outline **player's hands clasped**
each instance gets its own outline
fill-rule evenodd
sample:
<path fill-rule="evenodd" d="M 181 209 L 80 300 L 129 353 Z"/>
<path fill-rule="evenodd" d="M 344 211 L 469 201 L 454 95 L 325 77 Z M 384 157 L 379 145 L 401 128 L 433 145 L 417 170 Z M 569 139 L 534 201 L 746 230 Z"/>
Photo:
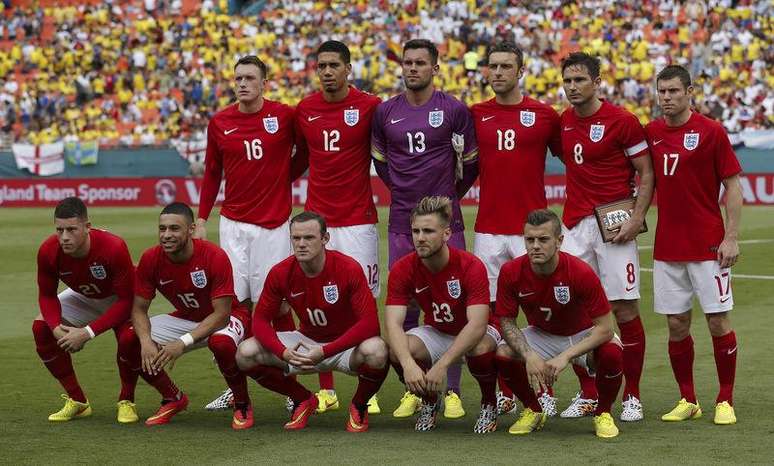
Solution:
<path fill-rule="evenodd" d="M 443 391 L 445 384 L 445 380 L 448 368 L 444 367 L 439 367 L 439 365 L 434 365 L 425 375 L 426 392 L 429 394 L 431 393 Z"/>
<path fill-rule="evenodd" d="M 717 250 L 717 259 L 720 265 L 720 268 L 725 268 L 732 267 L 737 262 L 740 252 L 736 239 L 724 238 Z"/>
<path fill-rule="evenodd" d="M 545 372 L 544 376 L 545 380 L 548 385 L 553 385 L 557 380 L 560 373 L 566 368 L 570 361 L 564 356 L 561 354 L 545 362 Z"/>
<path fill-rule="evenodd" d="M 424 371 L 415 363 L 413 364 L 407 364 L 404 368 L 404 381 L 408 390 L 413 393 L 419 395 L 425 394 L 427 390 L 426 378 Z"/>
<path fill-rule="evenodd" d="M 145 343 L 141 342 L 141 354 L 142 370 L 146 373 L 151 375 L 155 375 L 159 372 L 154 368 L 154 362 L 157 357 L 159 352 L 159 348 L 158 344 L 152 341 Z"/>
<path fill-rule="evenodd" d="M 303 370 L 310 370 L 314 369 L 316 365 L 324 359 L 324 355 L 321 346 L 315 345 L 307 345 L 302 342 L 300 342 L 292 348 L 286 348 L 283 354 L 283 360 L 289 364 Z"/>
<path fill-rule="evenodd" d="M 65 334 L 58 339 L 57 344 L 64 350 L 73 353 L 80 351 L 86 343 L 91 337 L 87 330 L 83 328 L 73 327 L 62 325 L 58 326 Z"/>
<path fill-rule="evenodd" d="M 168 365 L 173 366 L 175 361 L 184 353 L 185 347 L 185 343 L 180 340 L 176 340 L 161 346 L 153 362 L 153 366 L 156 372 L 154 373 L 159 373 Z"/>

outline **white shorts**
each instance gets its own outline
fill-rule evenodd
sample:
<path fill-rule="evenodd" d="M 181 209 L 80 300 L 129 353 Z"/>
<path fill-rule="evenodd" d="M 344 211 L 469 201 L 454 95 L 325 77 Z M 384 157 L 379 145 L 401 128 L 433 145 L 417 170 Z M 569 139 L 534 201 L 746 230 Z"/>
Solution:
<path fill-rule="evenodd" d="M 288 365 L 287 374 L 290 375 L 298 374 L 336 371 L 345 373 L 351 375 L 356 375 L 356 371 L 350 368 L 350 360 L 355 348 L 355 346 L 346 350 L 326 358 L 316 365 L 314 370 L 308 371 L 301 370 L 292 365 Z M 284 332 L 277 332 L 277 336 L 284 346 L 288 348 L 293 348 L 300 342 L 309 345 L 322 346 L 322 344 L 317 342 L 298 331 L 288 331 Z"/>
<path fill-rule="evenodd" d="M 220 221 L 220 246 L 227 254 L 231 263 L 234 280 L 234 291 L 239 302 L 249 299 L 253 302 L 257 302 L 269 271 L 276 264 L 290 256 L 292 252 L 288 222 L 274 229 L 268 229 L 252 224 L 232 220 L 222 215 Z"/>
<path fill-rule="evenodd" d="M 475 232 L 475 235 L 473 252 L 485 265 L 489 282 L 490 301 L 496 301 L 497 281 L 501 267 L 508 261 L 526 254 L 526 250 L 524 240 L 522 235 L 499 235 Z"/>
<path fill-rule="evenodd" d="M 342 227 L 328 227 L 330 238 L 327 248 L 341 252 L 355 259 L 362 266 L 369 287 L 374 297 L 378 297 L 380 293 L 379 268 L 378 259 L 379 247 L 378 242 L 379 238 L 376 224 L 364 224 Z"/>
<path fill-rule="evenodd" d="M 596 220 L 593 215 L 584 218 L 571 229 L 563 229 L 564 239 L 561 250 L 580 258 L 590 265 L 599 276 L 608 300 L 635 300 L 640 298 L 639 288 L 640 284 L 639 256 L 637 248 L 636 239 L 622 244 L 607 243 L 603 242 Z"/>
<path fill-rule="evenodd" d="M 429 325 L 421 325 L 405 332 L 406 334 L 415 336 L 421 340 L 431 357 L 431 364 L 435 364 L 448 350 L 457 336 L 444 333 Z M 490 336 L 494 341 L 496 346 L 501 340 L 501 336 L 498 330 L 491 325 L 487 325 L 485 334 Z"/>
<path fill-rule="evenodd" d="M 111 305 L 118 299 L 115 295 L 107 298 L 97 299 L 87 297 L 68 288 L 57 294 L 61 305 L 61 316 L 63 321 L 75 327 L 84 327 L 104 314 Z"/>
<path fill-rule="evenodd" d="M 570 336 L 564 336 L 552 334 L 534 326 L 528 326 L 521 330 L 528 344 L 542 359 L 547 360 L 557 356 L 571 346 L 575 344 L 584 338 L 591 332 L 592 328 L 589 328 Z M 593 370 L 590 366 L 588 360 L 589 352 L 572 360 L 571 363 L 582 367 L 591 375 L 595 375 Z M 621 342 L 618 336 L 614 334 L 612 341 L 618 345 L 622 346 Z M 500 345 L 508 344 L 503 340 Z"/>
<path fill-rule="evenodd" d="M 692 297 L 696 296 L 705 314 L 727 312 L 733 308 L 733 298 L 731 286 L 731 272 L 730 268 L 721 269 L 718 261 L 713 260 L 690 262 L 667 262 L 654 260 L 654 310 L 661 314 L 679 314 L 688 311 L 692 308 Z"/>
<path fill-rule="evenodd" d="M 193 321 L 172 316 L 168 314 L 162 314 L 150 317 L 151 329 L 151 336 L 152 340 L 159 344 L 165 344 L 180 338 L 181 336 L 194 330 L 200 323 Z M 212 334 L 225 335 L 231 338 L 237 346 L 244 339 L 245 333 L 243 322 L 234 316 L 230 316 L 230 321 L 227 326 L 217 331 Z M 201 348 L 207 346 L 207 340 L 206 338 L 186 348 L 186 351 Z"/>

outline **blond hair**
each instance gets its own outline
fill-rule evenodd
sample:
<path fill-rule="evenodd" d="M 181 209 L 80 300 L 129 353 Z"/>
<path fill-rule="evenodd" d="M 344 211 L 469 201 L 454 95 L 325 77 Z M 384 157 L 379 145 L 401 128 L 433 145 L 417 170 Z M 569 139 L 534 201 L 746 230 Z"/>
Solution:
<path fill-rule="evenodd" d="M 413 221 L 417 216 L 437 214 L 445 228 L 451 224 L 452 216 L 452 201 L 448 197 L 442 196 L 426 196 L 420 200 L 411 212 L 411 220 Z"/>

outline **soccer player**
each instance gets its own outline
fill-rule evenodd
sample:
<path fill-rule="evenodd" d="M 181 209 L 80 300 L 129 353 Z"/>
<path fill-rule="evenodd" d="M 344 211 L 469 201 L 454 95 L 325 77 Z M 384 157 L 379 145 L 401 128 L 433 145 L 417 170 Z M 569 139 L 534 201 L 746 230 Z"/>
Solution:
<path fill-rule="evenodd" d="M 37 258 L 38 270 L 37 275 L 40 312 L 33 322 L 32 329 L 37 352 L 46 367 L 66 391 L 64 408 L 48 417 L 49 421 L 66 421 L 92 415 L 92 409 L 76 377 L 70 353 L 78 352 L 92 339 L 112 328 L 118 337 L 121 326 L 126 326 L 130 314 L 133 294 L 134 269 L 128 248 L 121 238 L 107 231 L 91 228 L 86 205 L 78 197 L 68 197 L 58 203 L 54 211 L 55 234 L 47 238 L 40 247 Z M 138 377 L 117 357 L 121 386 L 118 402 L 117 420 L 124 424 L 138 421 L 134 401 L 134 388 Z M 68 287 L 57 294 L 60 279 Z"/>
<path fill-rule="evenodd" d="M 220 245 L 228 254 L 233 271 L 234 290 L 237 301 L 248 315 L 259 296 L 269 269 L 290 254 L 290 245 L 287 236 L 287 223 L 291 210 L 291 180 L 304 171 L 300 168 L 291 174 L 291 156 L 295 142 L 294 121 L 294 110 L 287 105 L 263 98 L 263 92 L 267 77 L 267 66 L 257 56 L 244 56 L 237 61 L 234 71 L 236 103 L 225 108 L 213 116 L 208 125 L 208 139 L 198 216 L 194 238 L 206 239 L 206 224 L 219 192 L 221 181 L 225 177 L 226 185 L 219 226 Z M 233 394 L 227 391 L 207 405 L 207 409 L 219 409 L 233 405 Z M 286 318 L 274 322 L 281 329 L 293 329 L 295 325 L 288 313 Z"/>
<path fill-rule="evenodd" d="M 497 423 L 495 349 L 501 337 L 496 328 L 488 324 L 490 320 L 489 300 L 485 266 L 475 255 L 449 246 L 453 216 L 452 200 L 441 196 L 424 197 L 411 212 L 412 239 L 416 251 L 397 261 L 389 273 L 385 318 L 392 364 L 409 390 L 423 399 L 415 427 L 417 431 L 434 430 L 443 382 L 449 367 L 465 357 L 471 373 L 479 383 L 482 396 L 480 413 L 474 428 L 475 433 L 495 432 Z M 408 305 L 414 299 L 424 311 L 424 325 L 403 331 Z"/>
<path fill-rule="evenodd" d="M 645 129 L 651 145 L 658 189 L 658 219 L 654 249 L 654 307 L 656 312 L 666 315 L 669 331 L 668 353 L 681 397 L 675 408 L 661 418 L 665 421 L 680 421 L 699 418 L 702 414 L 694 389 L 693 374 L 694 344 L 690 333 L 692 298 L 696 296 L 705 315 L 712 339 L 720 389 L 716 401 L 714 423 L 719 424 L 734 424 L 736 420 L 733 405 L 733 388 L 736 368 L 737 342 L 728 314 L 733 306 L 730 269 L 737 261 L 739 254 L 737 239 L 743 200 L 739 177 L 741 169 L 722 125 L 691 110 L 692 87 L 690 73 L 680 65 L 669 65 L 657 75 L 657 92 L 663 118 L 651 122 Z M 718 202 L 721 183 L 726 190 L 726 220 L 725 227 Z"/>
<path fill-rule="evenodd" d="M 522 94 L 518 84 L 524 72 L 523 52 L 512 43 L 502 41 L 491 48 L 488 55 L 489 81 L 495 94 L 494 98 L 471 106 L 479 148 L 480 196 L 478 212 L 475 225 L 474 253 L 487 267 L 491 308 L 495 308 L 497 281 L 500 269 L 505 262 L 525 254 L 523 235 L 524 222 L 530 211 L 547 207 L 544 180 L 546 152 L 550 148 L 553 155 L 561 156 L 560 121 L 558 113 L 550 106 Z M 515 409 L 515 403 L 506 386 L 501 382 L 500 387 L 507 395 L 498 392 L 498 412 L 503 414 Z M 540 398 L 544 411 L 550 415 L 556 414 L 555 399 L 545 392 Z"/>
<path fill-rule="evenodd" d="M 639 315 L 639 258 L 635 239 L 641 228 L 651 201 L 654 184 L 653 168 L 644 131 L 636 117 L 629 112 L 597 97 L 601 82 L 599 59 L 579 52 L 570 54 L 562 63 L 562 72 L 564 92 L 572 106 L 561 114 L 563 160 L 566 166 L 567 198 L 563 213 L 563 221 L 567 228 L 563 250 L 587 262 L 600 277 L 620 330 L 624 349 L 624 376 L 623 407 L 620 418 L 624 421 L 640 421 L 643 417 L 639 388 L 645 352 L 645 334 Z M 640 179 L 635 206 L 629 220 L 624 223 L 612 242 L 604 242 L 594 214 L 594 207 L 632 197 L 635 171 Z M 562 417 L 579 417 L 593 412 L 596 395 L 594 382 L 580 370 L 581 391 L 567 410 L 562 413 Z"/>
<path fill-rule="evenodd" d="M 379 282 L 377 213 L 373 200 L 370 176 L 370 144 L 371 122 L 376 106 L 382 101 L 377 97 L 360 91 L 346 82 L 351 70 L 350 51 L 344 43 L 332 39 L 321 44 L 317 51 L 317 76 L 322 89 L 301 100 L 296 110 L 296 136 L 300 154 L 308 154 L 309 175 L 305 210 L 319 213 L 326 221 L 330 238 L 326 246 L 353 258 L 361 265 L 374 298 L 379 296 Z M 330 373 L 320 373 L 321 390 L 317 394 L 319 400 L 318 413 L 329 409 L 338 409 L 339 405 Z M 369 414 L 379 414 L 378 399 L 369 400 Z"/>
<path fill-rule="evenodd" d="M 237 346 L 245 336 L 245 327 L 248 317 L 240 307 L 231 312 L 234 293 L 233 276 L 227 254 L 216 245 L 205 240 L 192 238 L 195 227 L 193 212 L 187 204 L 176 202 L 164 207 L 159 217 L 159 245 L 148 249 L 144 252 L 137 267 L 134 303 L 132 309 L 132 326 L 123 330 L 119 340 L 119 354 L 137 372 L 162 395 L 161 408 L 144 422 L 147 426 L 166 424 L 178 413 L 186 409 L 189 399 L 171 380 L 163 368 L 172 365 L 184 352 L 206 346 L 210 348 L 227 383 L 234 393 L 235 402 L 232 428 L 238 430 L 250 428 L 254 422 L 244 374 L 239 371 L 235 358 Z M 148 317 L 148 310 L 157 290 L 174 306 L 175 312 Z"/>
<path fill-rule="evenodd" d="M 587 263 L 567 253 L 559 251 L 563 239 L 561 222 L 556 214 L 548 209 L 532 211 L 527 217 L 524 235 L 527 254 L 506 263 L 499 274 L 496 314 L 499 318 L 504 341 L 497 348 L 497 368 L 525 406 L 520 418 L 510 427 L 509 433 L 519 435 L 542 429 L 546 418 L 533 389 L 545 389 L 553 384 L 562 370 L 573 363 L 595 373 L 599 400 L 594 412 L 595 435 L 604 438 L 616 437 L 619 432 L 610 413 L 622 381 L 622 347 L 614 333 L 609 303 L 598 277 Z M 520 330 L 515 323 L 520 307 L 524 313 L 529 325 Z"/>
<path fill-rule="evenodd" d="M 266 388 L 290 397 L 294 403 L 291 419 L 283 427 L 288 430 L 303 429 L 319 404 L 317 397 L 289 375 L 336 370 L 358 377 L 358 385 L 350 406 L 346 430 L 355 433 L 368 431 L 367 402 L 380 388 L 388 372 L 386 343 L 380 338 L 376 303 L 357 261 L 335 250 L 325 250 L 329 237 L 324 219 L 316 213 L 306 211 L 293 217 L 290 224 L 290 236 L 294 254 L 272 268 L 253 317 L 253 337 L 239 345 L 238 366 Z M 286 300 L 301 322 L 299 330 L 279 332 L 269 324 L 283 310 L 282 301 Z"/>
<path fill-rule="evenodd" d="M 376 171 L 391 191 L 391 200 L 388 231 L 389 260 L 390 270 L 398 259 L 414 251 L 409 214 L 420 199 L 430 195 L 446 196 L 452 200 L 453 210 L 450 244 L 459 249 L 465 249 L 463 220 L 458 200 L 469 190 L 477 175 L 477 147 L 471 114 L 464 104 L 448 94 L 434 88 L 433 79 L 439 72 L 438 49 L 428 40 L 416 39 L 404 43 L 402 59 L 403 79 L 406 91 L 380 104 L 375 112 L 372 128 L 372 154 Z M 459 418 L 465 415 L 459 395 L 461 365 L 455 364 L 450 369 L 444 415 L 451 418 Z M 409 417 L 419 409 L 421 399 L 407 391 L 393 415 L 397 417 Z M 404 324 L 406 330 L 418 326 L 419 310 L 413 302 L 409 307 Z"/>

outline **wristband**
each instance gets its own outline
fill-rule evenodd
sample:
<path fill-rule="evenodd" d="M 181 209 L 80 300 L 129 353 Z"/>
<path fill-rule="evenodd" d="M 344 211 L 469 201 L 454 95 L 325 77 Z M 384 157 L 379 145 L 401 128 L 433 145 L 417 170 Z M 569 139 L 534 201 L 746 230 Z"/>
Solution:
<path fill-rule="evenodd" d="M 90 339 L 91 339 L 95 338 L 96 334 L 95 333 L 89 325 L 88 325 L 83 328 L 89 333 Z"/>
<path fill-rule="evenodd" d="M 194 343 L 194 339 L 190 333 L 187 333 L 178 338 L 184 343 L 185 348 L 193 344 Z"/>

